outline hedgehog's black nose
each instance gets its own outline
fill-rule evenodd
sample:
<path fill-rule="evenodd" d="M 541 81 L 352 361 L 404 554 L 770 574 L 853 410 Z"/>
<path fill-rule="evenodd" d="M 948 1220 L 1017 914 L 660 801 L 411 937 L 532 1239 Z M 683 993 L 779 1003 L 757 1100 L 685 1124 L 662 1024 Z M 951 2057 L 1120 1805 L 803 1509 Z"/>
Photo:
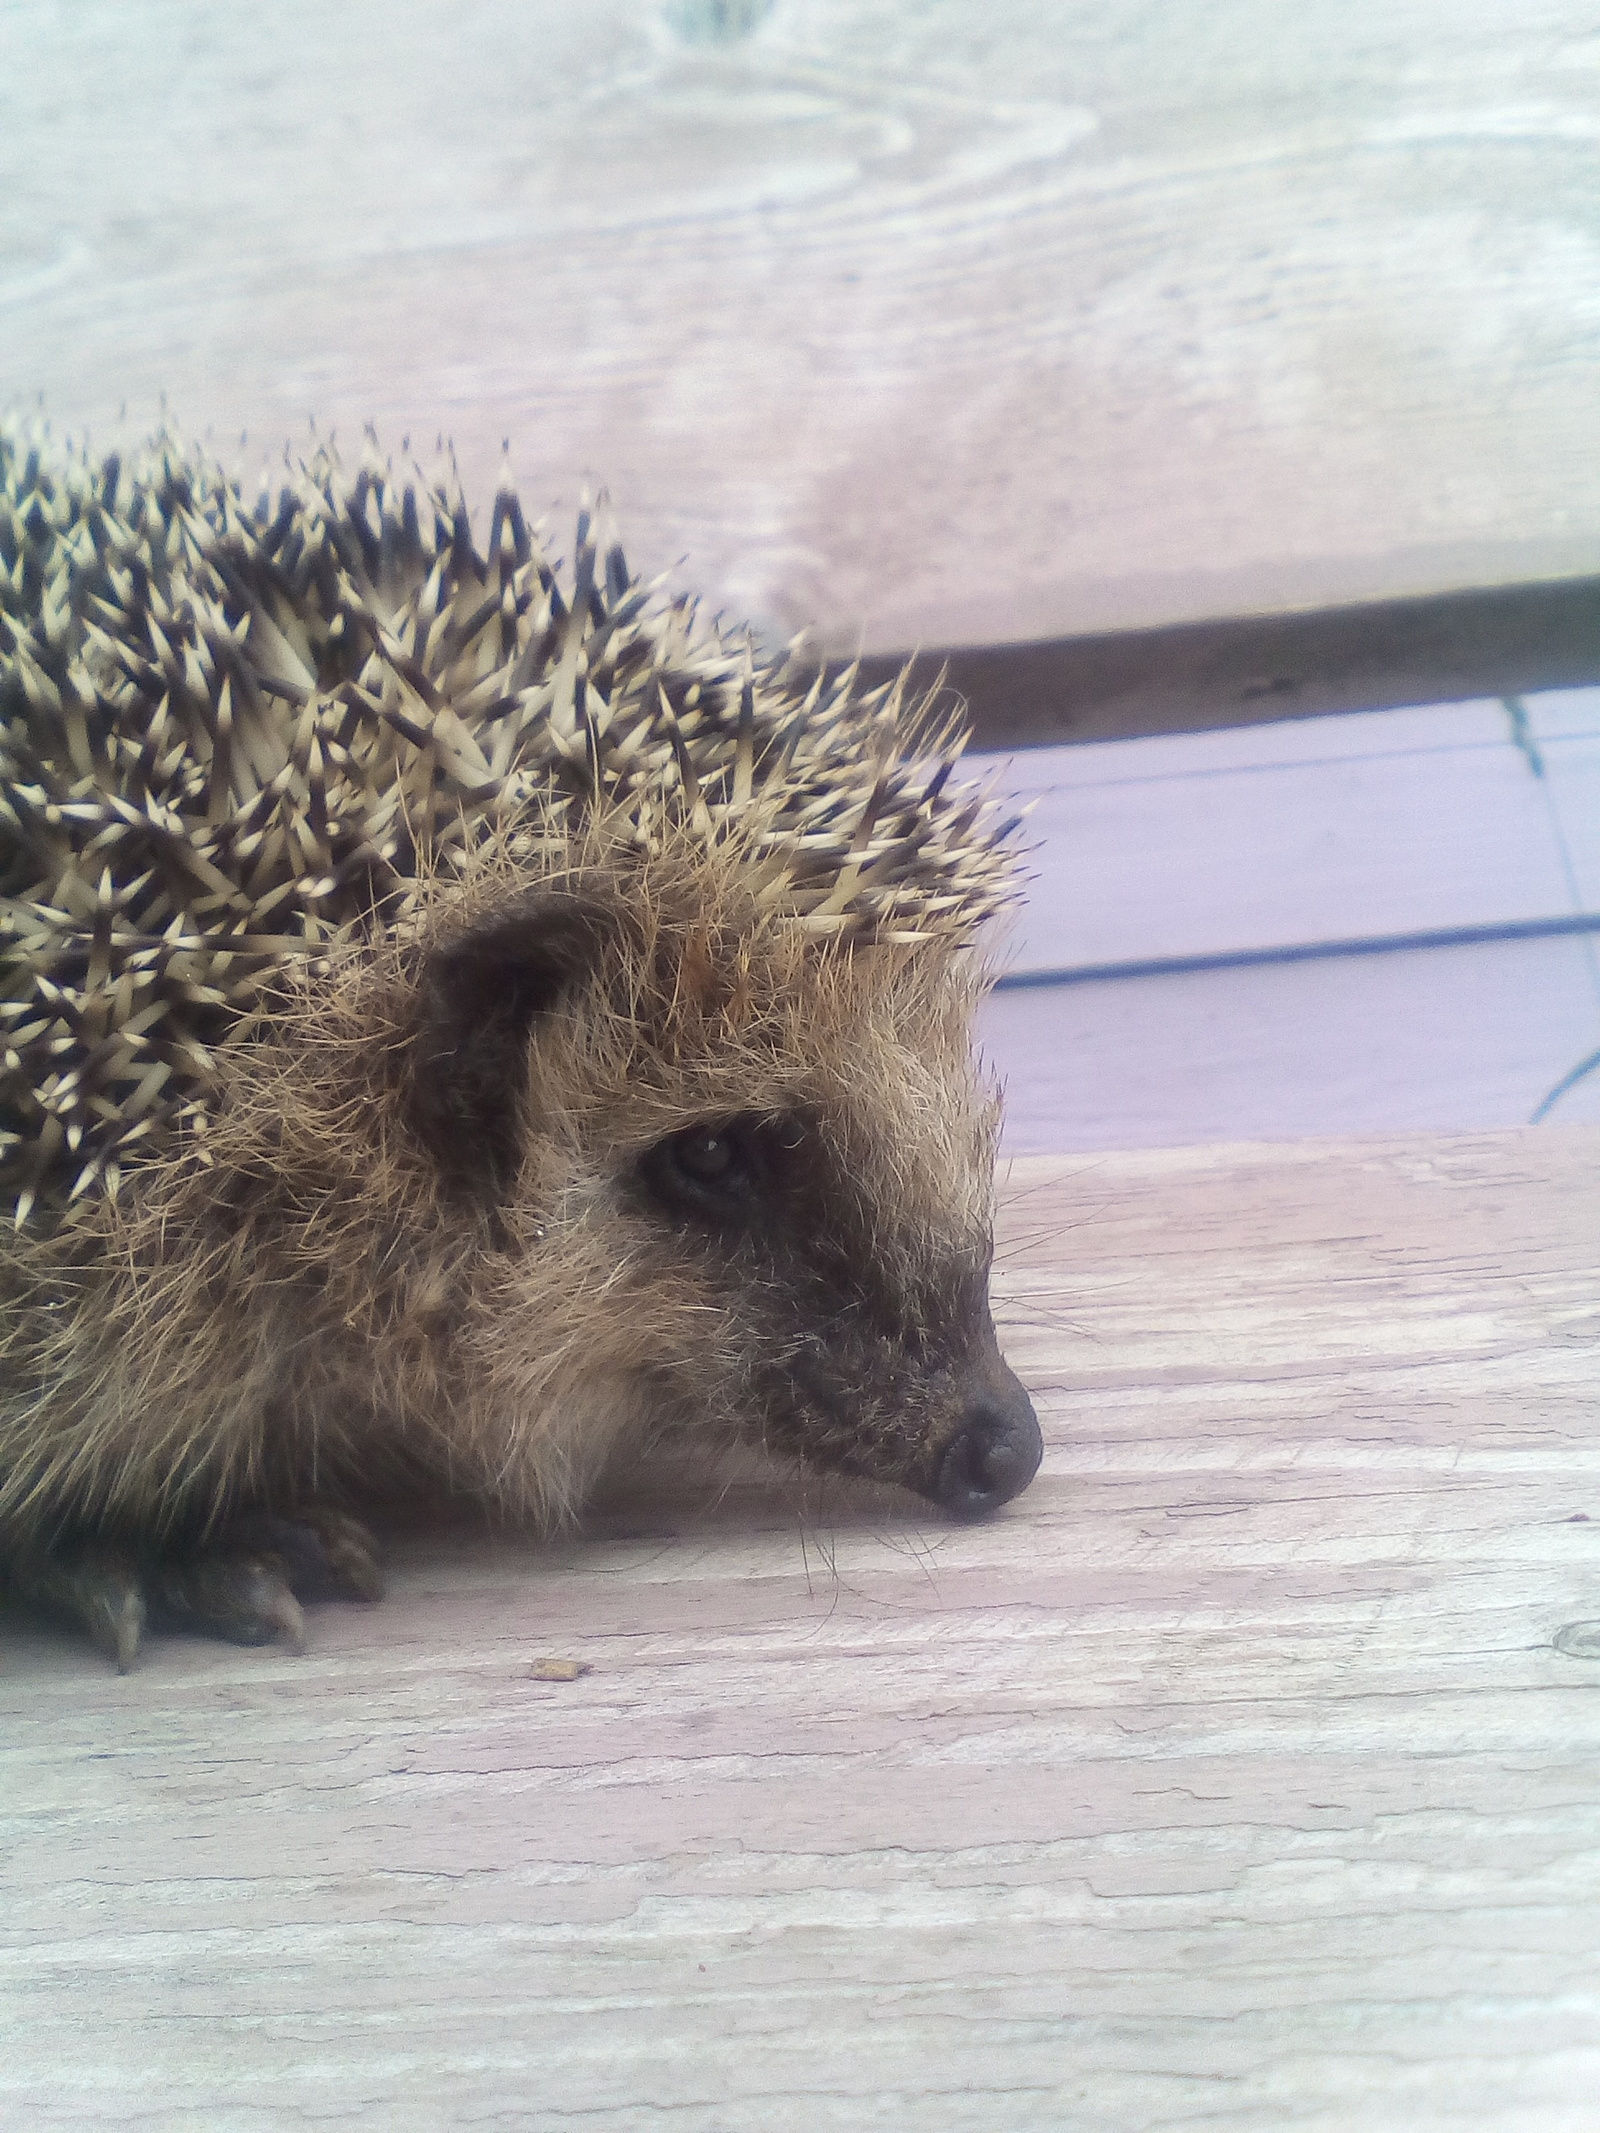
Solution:
<path fill-rule="evenodd" d="M 990 1385 L 970 1405 L 959 1432 L 940 1459 L 931 1493 L 935 1501 L 959 1519 L 980 1519 L 1020 1493 L 1034 1477 L 1042 1456 L 1042 1439 L 1033 1406 L 1020 1384 L 1006 1371 L 1004 1384 Z"/>

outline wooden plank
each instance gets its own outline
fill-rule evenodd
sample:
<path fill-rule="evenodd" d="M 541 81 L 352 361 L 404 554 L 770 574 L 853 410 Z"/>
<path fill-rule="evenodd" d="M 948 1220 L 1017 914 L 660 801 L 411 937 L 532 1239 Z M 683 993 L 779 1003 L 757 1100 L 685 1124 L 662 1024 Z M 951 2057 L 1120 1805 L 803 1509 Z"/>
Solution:
<path fill-rule="evenodd" d="M 1066 989 L 1002 993 L 985 1011 L 985 1046 L 1007 1089 L 1006 1144 L 1015 1151 L 1116 1148 L 1312 1134 L 1483 1129 L 1527 1122 L 1558 1083 L 1600 1046 L 1600 941 L 1594 937 L 1462 940 L 1463 929 L 1591 923 L 1600 906 L 1600 690 L 1470 704 L 1029 751 L 1009 759 L 973 758 L 973 774 L 1032 800 L 1029 899 L 1002 951 L 1005 986 L 1073 977 Z M 1322 955 L 1332 947 L 1428 939 L 1434 947 L 1268 968 L 1174 969 L 1182 958 Z M 1560 1096 L 1557 1115 L 1571 1121 L 1600 1117 L 1600 1072 Z"/>
<path fill-rule="evenodd" d="M 1157 2133 L 1212 2120 L 1244 2133 L 1587 2133 L 1600 2083 L 1600 1665 L 1570 1626 L 1600 1617 L 1600 1445 L 1594 1431 L 1600 1131 L 1156 1153 L 1014 1165 L 1006 1191 L 996 1294 L 1010 1349 L 1039 1400 L 1049 1451 L 1035 1488 L 990 1526 L 953 1530 L 900 1505 L 798 1500 L 774 1484 L 663 1495 L 641 1474 L 583 1540 L 544 1551 L 461 1527 L 401 1538 L 392 1598 L 378 1611 L 321 1610 L 306 1660 L 168 1642 L 125 1682 L 49 1630 L 9 1620 L 0 1690 L 0 2122 L 22 2128 L 537 2124 L 740 2133 L 913 2124 L 936 2133 Z M 541 1652 L 589 1662 L 570 1684 L 529 1678 Z"/>
<path fill-rule="evenodd" d="M 1547 786 L 1565 861 L 1570 873 L 1575 900 L 1582 908 L 1600 909 L 1600 689 L 1562 692 L 1528 699 L 1526 708 L 1531 733 Z"/>
<path fill-rule="evenodd" d="M 1559 740 L 1591 738 L 1600 733 L 1600 688 L 1575 688 L 1538 694 L 1529 698 L 1526 707 L 1532 731 L 1541 742 L 1552 743 Z"/>
<path fill-rule="evenodd" d="M 639 562 L 674 570 L 774 638 L 813 625 L 825 651 L 1005 643 L 1593 574 L 1600 556 L 1600 337 L 1594 332 L 1600 181 L 1594 17 L 1578 0 L 1466 1 L 1442 34 L 1431 0 L 1242 0 L 1041 12 L 1032 0 L 838 7 L 485 0 L 448 28 L 427 0 L 293 1 L 221 31 L 197 0 L 153 0 L 138 9 L 17 5 L 0 12 L 0 276 L 8 392 L 104 439 L 171 409 L 253 465 L 315 418 L 354 443 L 369 419 L 392 444 L 448 432 L 484 509 L 505 438 L 532 500 L 569 510 L 584 479 L 608 479 Z"/>
<path fill-rule="evenodd" d="M 1028 901 L 1006 945 L 1006 969 L 1023 973 L 1262 950 L 1600 914 L 1600 898 L 1581 904 L 1574 854 L 1587 858 L 1595 839 L 1587 792 L 1600 778 L 1600 735 L 1568 735 L 1548 742 L 1538 776 L 1501 703 L 1482 702 L 1034 751 L 1007 758 L 973 758 L 973 773 L 1032 806 Z"/>
<path fill-rule="evenodd" d="M 1016 1154 L 1388 1132 L 1460 1132 L 1526 1123 L 1561 1079 L 1600 1046 L 1600 988 L 1591 941 L 1557 938 L 1121 979 L 996 994 L 983 1009 L 984 1048 L 1006 1091 L 1005 1143 Z M 1600 1122 L 1600 1073 L 1593 1073 L 1559 1100 L 1561 1120 Z"/>

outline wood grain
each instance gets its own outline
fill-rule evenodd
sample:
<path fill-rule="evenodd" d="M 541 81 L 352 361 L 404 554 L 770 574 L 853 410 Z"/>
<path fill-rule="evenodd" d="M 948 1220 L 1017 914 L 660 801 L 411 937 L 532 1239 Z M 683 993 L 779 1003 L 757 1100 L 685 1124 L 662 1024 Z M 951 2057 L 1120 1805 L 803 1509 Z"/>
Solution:
<path fill-rule="evenodd" d="M 0 2122 L 11 2128 L 558 2127 L 1068 2132 L 1194 2128 L 1588 2133 L 1600 2084 L 1600 1663 L 1555 1648 L 1562 1626 L 1599 1618 L 1600 1130 L 1447 1139 L 1161 1152 L 1016 1164 L 1005 1189 L 997 1297 L 1010 1351 L 1038 1398 L 1050 1448 L 1039 1482 L 994 1524 L 958 1531 L 897 1505 L 800 1504 L 777 1484 L 618 1491 L 588 1537 L 547 1551 L 462 1527 L 400 1536 L 392 1598 L 377 1611 L 320 1610 L 305 1660 L 166 1642 L 126 1681 L 47 1628 L 10 1619 L 0 1684 Z M 588 1662 L 572 1682 L 530 1677 L 548 1657 Z"/>
<path fill-rule="evenodd" d="M 638 562 L 671 569 L 776 637 L 811 625 L 831 650 L 994 643 L 1589 572 L 1600 562 L 1600 34 L 1579 0 L 1461 0 L 1443 36 L 1433 0 L 1236 0 L 1088 8 L 951 0 L 783 0 L 772 6 L 487 0 L 449 17 L 424 0 L 299 1 L 222 19 L 204 0 L 21 2 L 0 12 L 0 284 L 5 394 L 108 438 L 171 409 L 253 465 L 315 419 L 354 444 L 368 420 L 394 445 L 449 434 L 484 507 L 505 437 L 532 501 L 569 511 L 584 478 L 609 480 Z"/>

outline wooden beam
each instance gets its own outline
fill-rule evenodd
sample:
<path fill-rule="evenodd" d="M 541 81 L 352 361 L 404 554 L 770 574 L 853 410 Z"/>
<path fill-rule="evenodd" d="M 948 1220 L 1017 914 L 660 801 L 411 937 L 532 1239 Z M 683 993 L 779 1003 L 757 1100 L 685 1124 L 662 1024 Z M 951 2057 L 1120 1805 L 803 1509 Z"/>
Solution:
<path fill-rule="evenodd" d="M 1600 683 L 1600 576 L 1587 576 L 1284 614 L 1250 615 L 1143 630 L 1094 633 L 1021 644 L 963 645 L 917 653 L 913 673 L 927 686 L 939 675 L 969 704 L 975 746 L 994 750 L 1220 728 L 1328 714 L 1523 694 Z M 909 654 L 868 656 L 861 663 L 862 686 L 871 688 L 895 677 Z"/>

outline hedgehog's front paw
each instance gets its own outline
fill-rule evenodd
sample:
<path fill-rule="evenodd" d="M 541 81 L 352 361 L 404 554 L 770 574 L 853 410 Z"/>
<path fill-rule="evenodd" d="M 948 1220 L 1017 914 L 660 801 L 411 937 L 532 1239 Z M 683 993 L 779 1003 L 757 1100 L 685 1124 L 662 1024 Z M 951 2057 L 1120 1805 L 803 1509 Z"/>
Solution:
<path fill-rule="evenodd" d="M 243 1644 L 261 1644 L 277 1639 L 296 1654 L 305 1648 L 306 1635 L 302 1601 L 332 1598 L 381 1599 L 384 1585 L 375 1537 L 361 1522 L 327 1507 L 311 1506 L 287 1518 L 268 1513 L 246 1514 L 204 1545 L 166 1556 L 154 1570 L 151 1597 L 160 1616 L 178 1625 Z"/>
<path fill-rule="evenodd" d="M 375 1601 L 383 1595 L 383 1578 L 375 1538 L 364 1525 L 340 1512 L 314 1505 L 291 1518 L 249 1513 L 208 1541 L 141 1556 L 113 1542 L 85 1538 L 31 1554 L 12 1562 L 12 1581 L 23 1597 L 74 1615 L 123 1673 L 131 1668 L 149 1619 L 250 1645 L 278 1640 L 298 1654 L 307 1641 L 302 1601 L 336 1597 Z"/>

